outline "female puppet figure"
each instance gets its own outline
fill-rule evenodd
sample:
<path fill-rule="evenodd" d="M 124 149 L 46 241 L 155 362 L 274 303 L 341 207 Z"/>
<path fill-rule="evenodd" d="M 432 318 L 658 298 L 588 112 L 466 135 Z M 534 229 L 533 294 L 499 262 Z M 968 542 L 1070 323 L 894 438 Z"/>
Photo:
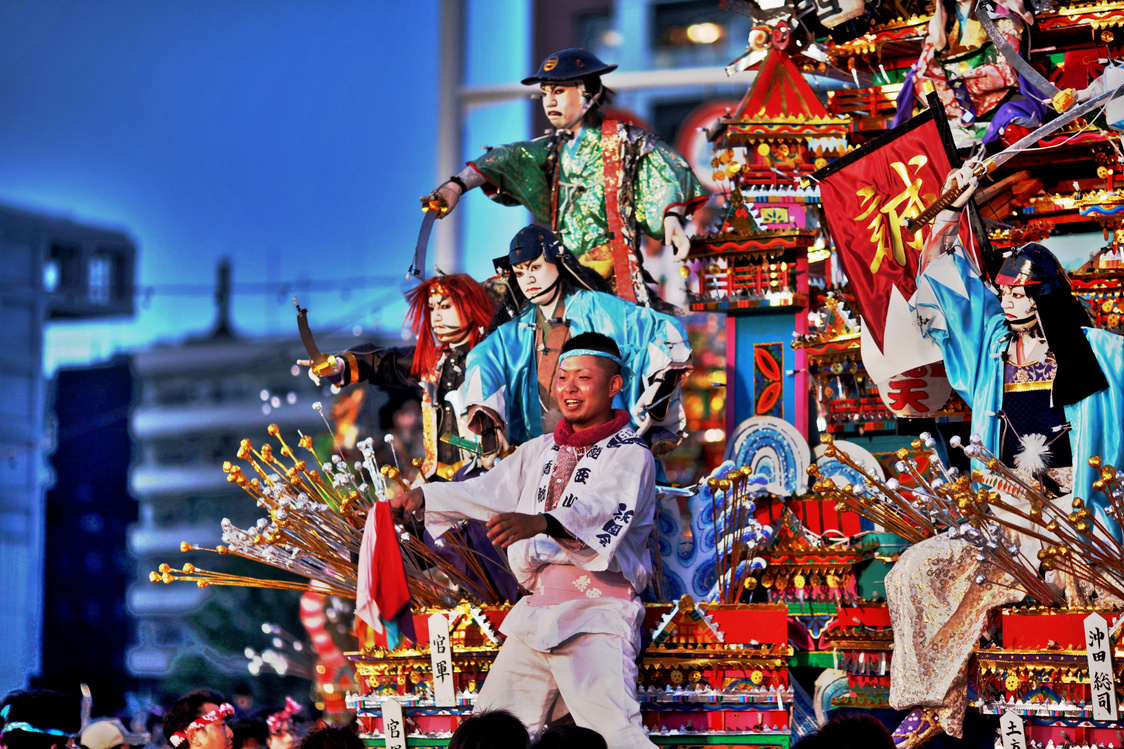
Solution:
<path fill-rule="evenodd" d="M 977 121 L 992 113 L 1007 99 L 1020 91 L 1020 80 L 1015 69 L 995 47 L 974 14 L 977 0 L 937 0 L 920 57 L 907 78 L 895 124 L 907 118 L 912 111 L 915 81 L 932 81 L 952 126 L 961 126 L 964 133 L 975 135 Z M 1014 50 L 1019 48 L 1024 24 L 1034 24 L 1033 14 L 1026 10 L 1022 0 L 998 0 L 994 14 L 996 27 Z M 1019 97 L 1019 104 L 996 114 L 984 138 L 985 143 L 997 137 L 999 129 L 1011 121 L 1030 126 L 1038 124 L 1045 109 L 1035 96 L 1036 90 L 1027 89 L 1028 98 Z"/>
<path fill-rule="evenodd" d="M 684 326 L 673 317 L 604 293 L 600 277 L 580 265 L 550 230 L 531 225 L 521 230 L 512 240 L 507 259 L 496 264 L 510 267 L 509 297 L 497 313 L 493 331 L 469 354 L 465 382 L 455 397 L 461 413 L 466 413 L 471 430 L 486 435 L 496 429 L 512 446 L 552 431 L 559 417 L 552 388 L 563 343 L 582 332 L 600 332 L 618 341 L 624 362 L 624 383 L 615 406 L 629 411 L 634 426 L 658 455 L 674 447 L 685 422 L 679 391 L 680 379 L 690 370 L 690 349 Z"/>
<path fill-rule="evenodd" d="M 551 226 L 561 241 L 580 261 L 612 281 L 619 296 L 645 305 L 658 299 L 646 284 L 641 264 L 640 241 L 644 233 L 674 246 L 676 259 L 684 259 L 691 245 L 683 228 L 689 215 L 706 200 L 705 192 L 688 163 L 654 133 L 631 124 L 605 119 L 601 109 L 613 93 L 604 86 L 600 77 L 615 69 L 584 49 L 565 49 L 546 58 L 536 73 L 521 83 L 541 86 L 543 109 L 554 130 L 548 137 L 494 147 L 423 200 L 439 199 L 451 210 L 464 192 L 480 185 L 497 203 L 526 206 L 538 221 Z"/>
<path fill-rule="evenodd" d="M 422 392 L 422 412 L 425 454 L 422 465 L 422 475 L 427 479 L 450 479 L 468 457 L 462 450 L 440 439 L 446 433 L 456 436 L 468 435 L 446 397 L 463 383 L 467 355 L 482 339 L 493 313 L 493 303 L 484 288 L 469 276 L 459 274 L 439 276 L 424 281 L 407 293 L 406 298 L 410 305 L 407 320 L 418 342 L 412 347 L 380 348 L 367 344 L 336 355 L 336 367 L 323 375 L 334 384 L 344 386 L 365 381 L 383 387 L 420 388 Z"/>
<path fill-rule="evenodd" d="M 1094 328 L 1055 256 L 1038 244 L 1023 245 L 1007 258 L 996 278 L 999 296 L 983 282 L 956 239 L 960 216 L 950 211 L 940 213 L 924 252 L 918 281 L 917 308 L 924 329 L 941 347 L 949 381 L 972 408 L 972 433 L 980 436 L 982 446 L 1068 507 L 1070 493 L 1083 498 L 1109 532 L 1120 533 L 1116 523 L 1102 513 L 1108 500 L 1092 488 L 1099 475 L 1087 462 L 1095 455 L 1116 466 L 1124 457 L 1124 337 Z M 895 639 L 895 655 L 892 661 L 890 703 L 894 708 L 925 707 L 910 714 L 895 736 L 900 745 L 912 746 L 926 734 L 942 730 L 960 737 L 966 698 L 966 668 L 991 610 L 1024 598 L 1012 579 L 976 558 L 976 548 L 944 533 L 917 544 L 904 552 L 885 580 Z M 1022 557 L 1035 567 L 1041 541 L 1013 533 Z M 975 189 L 970 164 L 949 177 Z M 1069 579 L 1065 588 L 1071 599 L 1083 593 Z M 1000 584 L 977 583 L 979 574 Z"/>

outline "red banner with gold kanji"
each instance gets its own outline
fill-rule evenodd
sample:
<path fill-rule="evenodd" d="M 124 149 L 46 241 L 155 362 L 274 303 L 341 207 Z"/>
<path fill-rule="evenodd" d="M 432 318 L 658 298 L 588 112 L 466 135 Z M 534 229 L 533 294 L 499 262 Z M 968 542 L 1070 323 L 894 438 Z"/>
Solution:
<path fill-rule="evenodd" d="M 905 219 L 916 217 L 940 195 L 944 181 L 952 169 L 933 115 L 927 111 L 870 143 L 834 162 L 817 175 L 825 215 L 838 257 L 851 284 L 864 326 L 884 353 L 884 336 L 891 287 L 896 286 L 906 300 L 915 292 L 919 257 L 929 230 L 927 225 L 910 232 L 904 225 Z"/>

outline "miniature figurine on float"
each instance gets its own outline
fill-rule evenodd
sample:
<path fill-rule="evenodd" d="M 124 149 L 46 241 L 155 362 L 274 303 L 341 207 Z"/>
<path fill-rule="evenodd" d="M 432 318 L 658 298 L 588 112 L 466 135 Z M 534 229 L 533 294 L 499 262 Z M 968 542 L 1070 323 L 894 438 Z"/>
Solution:
<path fill-rule="evenodd" d="M 422 392 L 423 437 L 425 453 L 420 474 L 427 479 L 450 479 L 469 457 L 464 450 L 439 439 L 444 434 L 466 436 L 469 432 L 458 420 L 454 407 L 445 398 L 464 382 L 466 356 L 483 338 L 493 314 L 493 303 L 483 286 L 466 274 L 439 276 L 423 281 L 405 295 L 410 307 L 406 318 L 417 340 L 414 346 L 394 348 L 378 348 L 368 344 L 334 355 L 331 366 L 322 370 L 310 369 L 310 377 L 318 383 L 321 377 L 341 387 L 365 381 L 382 387 L 419 388 Z M 311 366 L 310 360 L 301 360 L 297 364 Z"/>
<path fill-rule="evenodd" d="M 674 317 L 603 293 L 604 280 L 577 261 L 550 230 L 532 225 L 520 230 L 512 240 L 506 264 L 512 272 L 507 281 L 508 292 L 493 321 L 493 330 L 469 353 L 464 384 L 453 396 L 473 432 L 485 435 L 495 430 L 512 446 L 551 432 L 561 413 L 553 389 L 563 343 L 584 332 L 602 332 L 618 342 L 624 367 L 617 405 L 629 413 L 632 425 L 660 455 L 676 445 L 685 422 L 680 390 L 681 379 L 690 369 L 691 352 L 684 326 Z"/>
<path fill-rule="evenodd" d="M 999 296 L 984 283 L 956 238 L 961 222 L 957 212 L 945 211 L 939 214 L 921 257 L 916 308 L 926 334 L 941 347 L 949 381 L 972 408 L 972 434 L 986 450 L 1014 468 L 1028 484 L 1041 487 L 1057 503 L 1071 495 L 1083 498 L 1103 527 L 1119 537 L 1119 525 L 1103 512 L 1109 502 L 1093 487 L 1100 474 L 1088 462 L 1095 456 L 1116 466 L 1124 457 L 1121 427 L 1124 422 L 1124 338 L 1092 327 L 1084 306 L 1072 293 L 1064 269 L 1050 252 L 1036 243 L 1021 246 L 1006 259 L 996 278 Z M 899 710 L 917 706 L 894 735 L 900 746 L 912 746 L 942 730 L 956 737 L 961 733 L 967 694 L 967 664 L 991 610 L 1022 600 L 1026 594 L 1011 577 L 978 560 L 976 547 L 952 534 L 940 534 L 906 549 L 885 580 L 895 639 L 895 655 L 891 665 L 891 705 Z M 1010 539 L 1013 551 L 1036 573 L 1043 540 L 1019 533 Z M 1010 506 L 1027 507 L 1014 485 L 985 470 L 982 482 L 1002 494 Z M 971 163 L 950 175 L 945 188 L 955 183 L 968 189 L 953 205 L 961 208 L 977 188 Z M 1065 579 L 1066 595 L 1081 602 L 1083 591 L 1077 580 Z"/>
<path fill-rule="evenodd" d="M 549 136 L 492 148 L 421 201 L 430 204 L 436 201 L 447 214 L 466 191 L 481 185 L 488 196 L 505 205 L 524 205 L 540 223 L 549 225 L 578 260 L 613 281 L 616 295 L 646 305 L 660 300 L 647 285 L 640 255 L 640 236 L 646 234 L 673 246 L 677 260 L 685 258 L 690 246 L 684 227 L 690 214 L 706 200 L 705 192 L 687 162 L 652 132 L 628 123 L 605 119 L 601 107 L 607 105 L 613 93 L 602 84 L 601 76 L 615 69 L 584 49 L 561 50 L 545 59 L 537 72 L 521 82 L 525 85 L 541 85 L 544 112 L 555 131 Z"/>
<path fill-rule="evenodd" d="M 537 734 L 548 720 L 559 696 L 578 725 L 596 729 L 613 749 L 653 746 L 643 726 L 637 694 L 637 664 L 644 610 L 638 594 L 647 587 L 652 574 L 652 558 L 648 546 L 656 510 L 655 465 L 651 452 L 630 426 L 631 414 L 612 405 L 626 383 L 622 376 L 626 363 L 615 340 L 597 332 L 585 332 L 562 345 L 553 390 L 563 418 L 552 432 L 527 442 L 485 474 L 469 480 L 418 487 L 390 500 L 393 508 L 407 517 L 423 509 L 427 530 L 437 537 L 463 519 L 486 520 L 492 542 L 508 549 L 508 558 L 519 583 L 532 594 L 520 600 L 503 621 L 500 631 L 507 637 L 476 701 L 475 711 L 508 708 Z"/>

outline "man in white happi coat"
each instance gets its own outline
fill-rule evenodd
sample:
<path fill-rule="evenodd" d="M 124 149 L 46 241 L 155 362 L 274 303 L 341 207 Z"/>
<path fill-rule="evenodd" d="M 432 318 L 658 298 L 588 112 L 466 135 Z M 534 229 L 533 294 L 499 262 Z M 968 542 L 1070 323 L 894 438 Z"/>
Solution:
<path fill-rule="evenodd" d="M 520 600 L 500 625 L 505 641 L 476 702 L 475 711 L 504 708 L 516 714 L 536 735 L 551 717 L 556 700 L 561 699 L 577 724 L 601 732 L 611 749 L 653 747 L 643 726 L 637 694 L 637 658 L 644 612 L 638 593 L 647 587 L 652 571 L 648 541 L 653 529 L 656 504 L 653 456 L 629 425 L 629 413 L 612 407 L 613 398 L 622 386 L 620 353 L 614 340 L 598 333 L 583 333 L 566 342 L 560 357 L 555 393 L 563 417 L 554 432 L 529 440 L 485 475 L 463 482 L 425 485 L 391 500 L 394 509 L 405 515 L 423 510 L 427 530 L 436 538 L 462 519 L 486 520 L 491 541 L 506 548 L 515 578 L 532 594 Z"/>

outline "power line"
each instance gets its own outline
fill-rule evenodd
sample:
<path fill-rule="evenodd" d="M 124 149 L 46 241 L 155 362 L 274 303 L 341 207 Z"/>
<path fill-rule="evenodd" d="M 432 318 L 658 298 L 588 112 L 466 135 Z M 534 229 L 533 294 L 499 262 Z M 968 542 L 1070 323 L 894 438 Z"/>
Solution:
<path fill-rule="evenodd" d="M 231 284 L 230 294 L 241 296 L 290 296 L 294 293 L 311 292 L 334 292 L 357 291 L 391 286 L 396 288 L 405 282 L 402 275 L 389 276 L 381 275 L 334 279 L 305 279 L 283 282 L 236 282 Z M 166 297 L 189 297 L 200 298 L 213 297 L 217 292 L 214 284 L 174 284 L 138 284 L 133 287 L 131 296 L 147 299 L 157 296 Z M 0 283 L 0 296 L 27 298 L 32 297 L 64 298 L 69 294 L 82 294 L 86 289 L 64 289 L 48 290 L 44 288 L 33 288 L 22 284 Z"/>

